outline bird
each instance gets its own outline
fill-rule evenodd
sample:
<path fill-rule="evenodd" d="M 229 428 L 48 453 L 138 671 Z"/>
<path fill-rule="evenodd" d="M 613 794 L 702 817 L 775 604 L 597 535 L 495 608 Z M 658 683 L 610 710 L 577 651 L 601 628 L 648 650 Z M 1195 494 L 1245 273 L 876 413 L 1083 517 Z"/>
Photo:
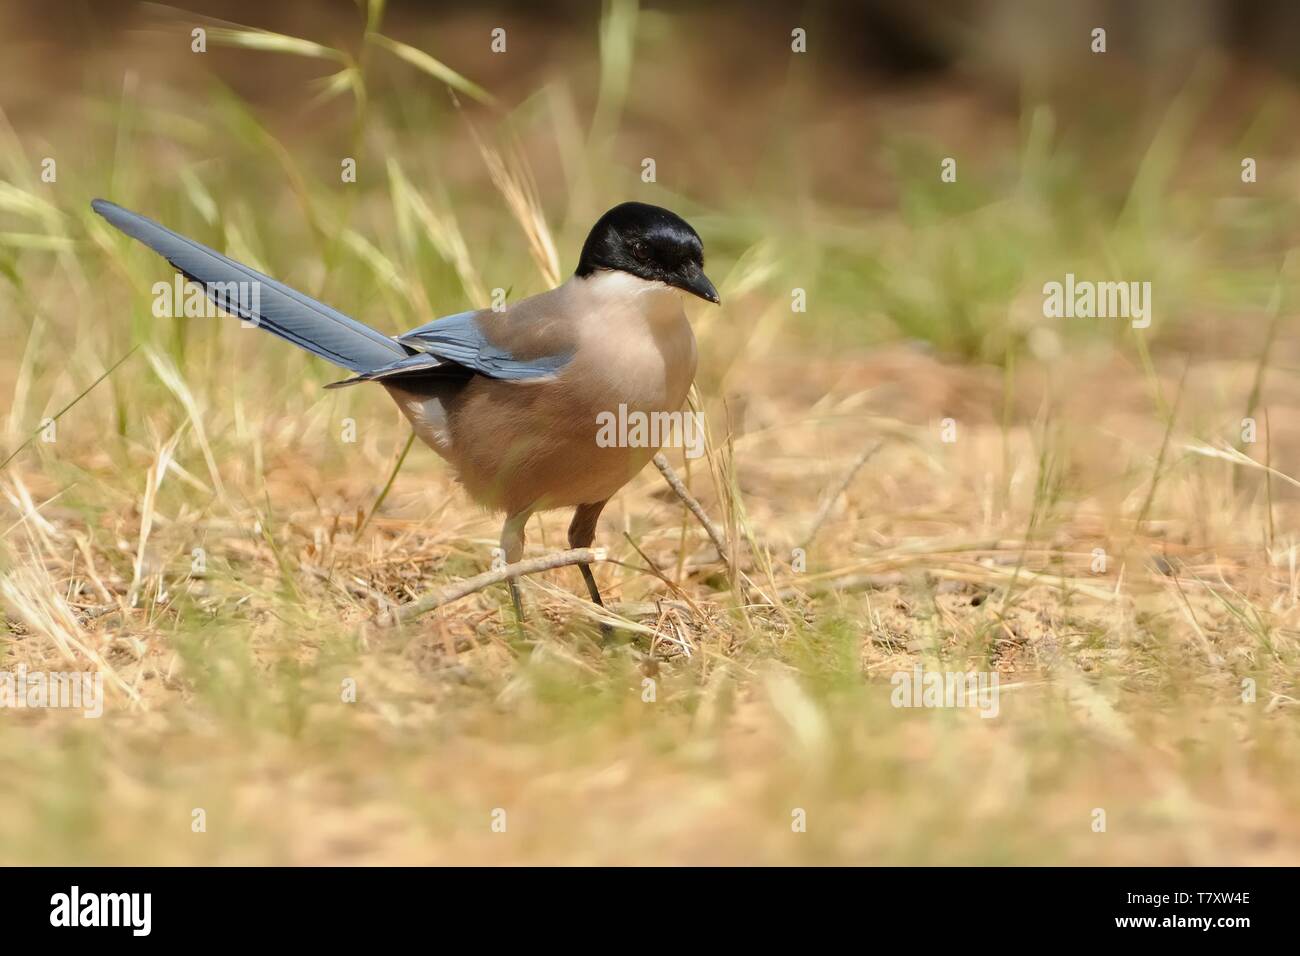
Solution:
<path fill-rule="evenodd" d="M 523 557 L 526 524 L 536 512 L 574 508 L 567 535 L 570 548 L 590 547 L 604 506 L 661 449 L 596 441 L 599 416 L 621 409 L 648 415 L 682 410 L 697 369 L 697 345 L 683 305 L 689 295 L 720 305 L 719 292 L 703 270 L 703 243 L 695 228 L 669 209 L 637 201 L 621 202 L 599 217 L 585 238 L 574 274 L 553 289 L 505 305 L 443 316 L 397 336 L 388 335 L 146 217 L 103 199 L 94 199 L 90 207 L 114 227 L 163 256 L 181 274 L 200 285 L 217 307 L 354 374 L 325 388 L 378 384 L 390 394 L 420 440 L 446 461 L 470 498 L 490 511 L 504 514 L 499 548 L 511 565 Z M 578 565 L 592 602 L 605 606 L 588 563 Z M 518 626 L 526 617 L 516 579 L 507 580 Z"/>

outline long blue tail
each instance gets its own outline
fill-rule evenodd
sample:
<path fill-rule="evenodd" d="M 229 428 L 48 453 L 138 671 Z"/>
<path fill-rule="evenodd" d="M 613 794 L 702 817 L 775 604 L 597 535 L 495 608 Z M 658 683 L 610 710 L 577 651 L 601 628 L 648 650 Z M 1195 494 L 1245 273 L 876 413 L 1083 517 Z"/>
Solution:
<path fill-rule="evenodd" d="M 276 335 L 339 366 L 355 372 L 366 372 L 386 366 L 413 353 L 395 340 L 275 280 L 168 229 L 154 221 L 103 199 L 94 199 L 91 208 L 118 229 L 164 256 L 180 273 L 203 285 L 212 302 Z M 231 283 L 244 283 L 256 289 L 256 295 L 230 296 Z"/>

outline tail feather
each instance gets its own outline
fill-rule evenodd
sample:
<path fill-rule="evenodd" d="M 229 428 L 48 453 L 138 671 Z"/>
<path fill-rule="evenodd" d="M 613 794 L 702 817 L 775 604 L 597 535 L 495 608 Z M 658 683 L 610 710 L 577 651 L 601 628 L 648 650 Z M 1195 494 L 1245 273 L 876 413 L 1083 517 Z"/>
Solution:
<path fill-rule="evenodd" d="M 221 308 L 241 316 L 276 335 L 339 366 L 358 373 L 383 367 L 412 354 L 413 350 L 338 311 L 186 237 L 180 235 L 147 218 L 102 199 L 94 199 L 91 208 L 115 227 L 164 256 L 177 270 L 203 286 L 209 298 Z M 231 288 L 251 289 L 255 294 L 231 295 Z M 233 282 L 251 285 L 231 286 Z"/>

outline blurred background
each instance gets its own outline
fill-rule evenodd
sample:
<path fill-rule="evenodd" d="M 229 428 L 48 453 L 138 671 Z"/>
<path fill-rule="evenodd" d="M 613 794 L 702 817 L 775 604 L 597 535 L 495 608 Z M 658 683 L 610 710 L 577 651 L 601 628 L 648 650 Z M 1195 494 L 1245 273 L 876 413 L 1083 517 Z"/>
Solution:
<path fill-rule="evenodd" d="M 1300 354 L 1292 316 L 1296 287 L 1300 7 L 1283 1 L 644 3 L 200 2 L 178 7 L 125 0 L 11 0 L 0 8 L 0 309 L 3 472 L 0 667 L 95 669 L 110 676 L 106 718 L 0 711 L 0 862 L 1273 863 L 1298 859 L 1296 479 L 1300 466 Z M 394 645 L 370 627 L 378 610 L 487 567 L 495 532 L 426 449 L 403 452 L 408 432 L 385 395 L 321 389 L 335 370 L 228 321 L 154 319 L 150 289 L 171 270 L 90 215 L 92 197 L 112 198 L 389 332 L 546 288 L 572 271 L 586 229 L 608 206 L 632 198 L 672 207 L 699 230 L 723 308 L 688 307 L 701 348 L 696 399 L 711 421 L 708 462 L 677 465 L 737 548 L 730 574 L 656 473 L 643 474 L 606 513 L 599 540 L 632 566 L 602 568 L 602 586 L 628 602 L 678 601 L 617 651 L 598 646 L 563 570 L 530 587 L 541 618 L 521 651 L 492 591 L 433 616 Z M 917 666 L 999 672 L 1006 690 L 1000 718 L 890 708 L 888 675 Z M 1152 321 L 1043 317 L 1044 285 L 1066 277 L 1152 283 Z M 534 554 L 562 542 L 565 515 L 529 529 Z M 518 813 L 518 840 L 495 839 L 489 812 Z M 364 688 L 353 706 L 337 703 L 343 679 Z M 190 828 L 196 806 L 214 821 L 204 837 Z M 792 807 L 816 822 L 792 840 Z M 345 420 L 361 423 L 356 444 L 338 439 Z"/>

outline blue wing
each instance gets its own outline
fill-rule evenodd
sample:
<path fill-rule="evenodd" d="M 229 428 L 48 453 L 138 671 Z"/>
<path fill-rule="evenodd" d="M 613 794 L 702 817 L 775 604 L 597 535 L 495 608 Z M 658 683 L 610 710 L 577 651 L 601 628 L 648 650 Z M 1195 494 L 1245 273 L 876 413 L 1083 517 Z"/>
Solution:
<path fill-rule="evenodd" d="M 397 337 L 396 341 L 409 348 L 418 350 L 416 354 L 365 372 L 353 378 L 326 386 L 332 388 L 412 374 L 466 370 L 497 379 L 519 381 L 546 377 L 559 371 L 572 357 L 572 351 L 524 359 L 516 357 L 510 350 L 490 341 L 478 319 L 480 312 L 464 312 L 437 319 Z"/>
<path fill-rule="evenodd" d="M 508 380 L 521 380 L 554 374 L 572 358 L 572 352 L 523 359 L 515 356 L 506 348 L 489 341 L 479 321 L 480 312 L 465 312 L 438 319 L 397 337 L 400 343 L 473 370 L 489 377 Z"/>

